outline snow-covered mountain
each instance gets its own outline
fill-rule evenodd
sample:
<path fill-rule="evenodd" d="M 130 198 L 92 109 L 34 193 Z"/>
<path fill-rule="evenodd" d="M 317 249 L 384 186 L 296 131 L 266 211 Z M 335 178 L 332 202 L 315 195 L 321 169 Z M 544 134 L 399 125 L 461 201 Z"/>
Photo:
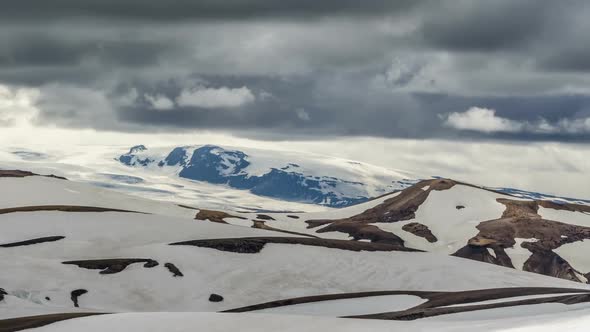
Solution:
<path fill-rule="evenodd" d="M 339 163 L 330 163 L 330 160 L 303 158 L 277 152 L 256 150 L 251 154 L 236 150 L 232 150 L 213 145 L 176 147 L 162 155 L 159 151 L 153 152 L 143 145 L 133 146 L 127 153 L 116 158 L 122 163 L 128 166 L 148 168 L 152 170 L 162 169 L 166 173 L 172 172 L 185 179 L 227 186 L 234 189 L 247 190 L 256 195 L 291 201 L 317 204 L 333 207 L 344 207 L 364 202 L 371 198 L 407 187 L 416 182 L 405 178 L 405 174 L 355 162 Z"/>
<path fill-rule="evenodd" d="M 590 286 L 582 279 L 590 270 L 584 245 L 590 234 L 589 206 L 568 201 L 532 201 L 448 179 L 425 180 L 401 191 L 349 207 L 318 212 L 250 213 L 234 210 L 216 211 L 135 197 L 57 177 L 39 176 L 29 172 L 0 170 L 0 258 L 3 262 L 0 282 L 0 331 L 17 331 L 35 327 L 37 331 L 115 331 L 212 330 L 270 331 L 275 329 L 320 331 L 330 327 L 341 330 L 472 331 L 474 326 L 487 331 L 509 328 L 532 328 L 542 322 L 555 329 L 565 326 L 582 332 L 587 323 L 582 317 L 590 315 Z"/>

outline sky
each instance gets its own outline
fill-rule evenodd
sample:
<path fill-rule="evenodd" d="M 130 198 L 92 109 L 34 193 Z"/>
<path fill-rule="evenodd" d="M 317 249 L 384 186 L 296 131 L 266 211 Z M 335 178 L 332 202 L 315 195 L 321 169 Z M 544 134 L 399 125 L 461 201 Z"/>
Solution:
<path fill-rule="evenodd" d="M 365 142 L 399 147 L 393 154 L 415 155 L 412 142 L 430 149 L 461 146 L 448 151 L 453 158 L 466 161 L 475 145 L 489 165 L 508 166 L 506 173 L 531 170 L 543 163 L 540 157 L 519 160 L 521 168 L 502 163 L 505 150 L 518 157 L 518 147 L 544 153 L 558 147 L 555 160 L 563 159 L 562 164 L 550 162 L 542 167 L 557 169 L 588 160 L 568 153 L 587 149 L 590 137 L 590 8 L 588 1 L 512 0 L 481 1 L 457 0 L 438 1 L 416 0 L 286 0 L 278 1 L 256 0 L 23 0 L 3 2 L 0 11 L 0 125 L 5 139 L 12 128 L 46 128 L 126 135 L 201 135 L 205 133 L 254 142 L 314 142 L 334 154 L 350 154 L 351 159 L 370 159 L 379 165 L 397 163 L 389 156 L 367 156 Z M 454 161 L 430 160 L 451 174 Z M 343 153 L 335 141 L 355 145 L 355 152 Z M 485 166 L 481 158 L 477 163 L 490 174 L 501 172 Z M 539 175 L 526 183 L 550 182 Z M 567 174 L 578 174 L 577 182 L 587 180 L 576 169 Z M 503 152 L 490 146 L 505 146 Z"/>

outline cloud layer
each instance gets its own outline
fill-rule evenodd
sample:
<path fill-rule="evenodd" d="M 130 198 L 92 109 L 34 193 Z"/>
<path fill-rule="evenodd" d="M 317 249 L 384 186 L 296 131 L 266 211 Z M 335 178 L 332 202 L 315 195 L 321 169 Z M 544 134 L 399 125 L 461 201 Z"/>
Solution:
<path fill-rule="evenodd" d="M 387 137 L 590 141 L 587 121 L 590 117 L 590 51 L 588 38 L 590 3 L 580 0 L 564 2 L 523 0 L 475 1 L 466 0 L 370 1 L 349 1 L 179 0 L 162 2 L 157 0 L 93 1 L 56 0 L 49 3 L 23 0 L 4 5 L 0 14 L 0 83 L 12 91 L 35 91 L 34 107 L 38 109 L 35 124 L 122 131 L 230 130 L 248 136 L 313 138 L 328 135 L 365 135 Z M 6 109 L 2 118 L 5 126 L 14 122 Z"/>
<path fill-rule="evenodd" d="M 477 107 L 473 107 L 464 112 L 455 112 L 440 116 L 444 121 L 444 125 L 448 127 L 460 130 L 466 130 L 478 132 L 482 132 L 487 134 L 499 132 L 515 133 L 546 134 L 561 134 L 563 135 L 590 134 L 590 117 L 571 119 L 566 118 L 561 119 L 554 123 L 550 123 L 545 118 L 540 118 L 534 122 L 513 120 L 497 116 L 495 110 Z"/>

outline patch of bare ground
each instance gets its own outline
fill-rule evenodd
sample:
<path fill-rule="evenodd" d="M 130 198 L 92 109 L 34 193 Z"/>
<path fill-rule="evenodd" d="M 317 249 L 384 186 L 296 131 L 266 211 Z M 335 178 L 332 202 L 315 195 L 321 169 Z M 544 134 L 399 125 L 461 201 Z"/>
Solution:
<path fill-rule="evenodd" d="M 102 315 L 107 313 L 61 313 L 59 314 L 53 314 L 33 316 L 15 318 L 0 320 L 0 332 L 13 332 L 36 328 L 48 325 L 53 323 L 75 318 L 79 318 L 97 315 Z"/>
<path fill-rule="evenodd" d="M 10 243 L 2 244 L 0 244 L 0 247 L 5 248 L 24 246 L 42 243 L 50 242 L 54 242 L 66 238 L 63 236 L 50 236 L 48 237 L 44 237 L 38 238 L 22 241 Z"/>
<path fill-rule="evenodd" d="M 425 202 L 428 197 L 430 192 L 434 190 L 438 191 L 450 189 L 456 184 L 455 181 L 447 179 L 433 179 L 431 180 L 423 180 L 414 185 L 403 190 L 397 195 L 384 201 L 384 202 L 359 214 L 346 218 L 330 220 L 331 219 L 311 220 L 307 220 L 308 228 L 324 227 L 316 231 L 317 233 L 332 232 L 342 232 L 348 234 L 357 240 L 363 239 L 367 239 L 373 242 L 390 243 L 404 246 L 404 242 L 400 237 L 391 232 L 385 231 L 376 226 L 367 224 L 376 223 L 389 223 L 413 219 L 420 205 Z"/>
<path fill-rule="evenodd" d="M 200 209 L 186 205 L 180 204 L 178 204 L 176 205 L 182 208 L 193 210 L 199 211 Z"/>
<path fill-rule="evenodd" d="M 274 218 L 268 215 L 262 214 L 257 214 L 257 219 L 266 220 L 275 220 Z"/>
<path fill-rule="evenodd" d="M 58 176 L 52 174 L 50 175 L 42 175 L 34 173 L 29 171 L 13 170 L 0 170 L 0 178 L 5 177 L 13 177 L 20 178 L 32 176 L 40 176 L 54 178 L 64 180 L 68 180 L 64 177 Z"/>
<path fill-rule="evenodd" d="M 0 288 L 0 301 L 3 301 L 4 300 L 4 296 L 8 294 L 3 288 Z"/>
<path fill-rule="evenodd" d="M 79 307 L 78 298 L 83 295 L 89 292 L 85 289 L 76 289 L 71 292 L 71 299 L 74 305 L 74 307 Z"/>
<path fill-rule="evenodd" d="M 163 266 L 167 268 L 169 272 L 173 274 L 173 277 L 182 277 L 184 276 L 182 272 L 172 263 L 168 263 L 170 262 L 166 263 Z"/>
<path fill-rule="evenodd" d="M 496 200 L 507 206 L 501 218 L 481 222 L 477 227 L 479 233 L 468 241 L 467 245 L 452 255 L 456 256 L 486 262 L 508 267 L 514 267 L 509 256 L 505 253 L 505 248 L 512 248 L 516 243 L 516 238 L 536 239 L 536 242 L 524 242 L 520 245 L 531 252 L 529 259 L 524 263 L 523 270 L 574 281 L 581 281 L 576 270 L 564 259 L 552 251 L 565 244 L 590 239 L 590 227 L 574 225 L 543 219 L 537 212 L 541 203 L 537 201 L 523 201 L 500 198 Z M 488 252 L 488 248 L 494 252 L 494 257 Z"/>
<path fill-rule="evenodd" d="M 222 223 L 227 224 L 227 222 L 223 219 L 227 218 L 231 218 L 248 219 L 243 217 L 239 216 L 232 215 L 225 212 L 212 210 L 202 209 L 200 209 L 195 218 L 195 219 L 200 220 L 208 220 L 212 222 Z"/>
<path fill-rule="evenodd" d="M 436 237 L 427 226 L 417 222 L 412 222 L 403 226 L 402 229 L 403 230 L 407 232 L 411 233 L 419 237 L 421 237 L 427 240 L 428 242 L 433 243 L 439 241 Z"/>
<path fill-rule="evenodd" d="M 296 244 L 321 247 L 354 251 L 419 251 L 394 244 L 380 243 L 360 242 L 354 241 L 330 239 L 303 237 L 248 237 L 245 238 L 205 239 L 172 243 L 169 245 L 187 245 L 208 248 L 237 253 L 249 253 L 247 254 L 259 253 L 267 243 L 278 244 Z"/>
<path fill-rule="evenodd" d="M 20 212 L 52 211 L 69 212 L 121 212 L 132 213 L 149 214 L 147 213 L 135 211 L 118 209 L 99 207 L 84 206 L 62 205 L 40 205 L 38 206 L 29 206 L 6 208 L 0 209 L 0 214 Z"/>
<path fill-rule="evenodd" d="M 300 217 L 295 215 L 287 215 L 287 217 L 294 219 L 300 219 Z"/>
<path fill-rule="evenodd" d="M 310 234 L 300 233 L 298 232 L 288 231 L 272 227 L 266 225 L 264 220 L 253 220 L 253 225 L 250 227 L 255 228 L 262 229 L 266 230 L 279 232 L 289 234 L 303 236 L 317 238 L 319 237 Z"/>
<path fill-rule="evenodd" d="M 345 318 L 382 319 L 383 320 L 413 320 L 443 315 L 484 310 L 500 308 L 549 303 L 559 303 L 568 305 L 582 303 L 590 302 L 590 294 L 574 294 L 551 296 L 545 297 L 503 302 L 486 304 L 439 307 L 417 307 L 402 311 L 375 314 L 352 316 L 343 317 Z"/>
<path fill-rule="evenodd" d="M 89 269 L 93 269 L 102 270 L 98 273 L 103 274 L 111 274 L 118 273 L 122 271 L 128 266 L 132 264 L 139 263 L 143 263 L 145 268 L 151 268 L 160 264 L 153 259 L 133 258 L 118 258 L 116 259 L 108 259 L 86 260 L 70 261 L 62 262 L 62 264 L 72 265 L 76 265 L 81 268 Z"/>
<path fill-rule="evenodd" d="M 510 288 L 501 288 L 450 292 L 393 290 L 319 295 L 277 300 L 228 310 L 223 312 L 247 312 L 292 305 L 326 301 L 392 295 L 412 295 L 428 300 L 424 303 L 402 311 L 372 314 L 368 315 L 350 316 L 349 318 L 384 319 L 399 320 L 409 320 L 445 314 L 518 305 L 529 304 L 523 301 L 531 301 L 530 304 L 541 303 L 561 303 L 570 304 L 590 301 L 590 291 L 583 289 L 557 288 L 531 287 L 512 287 Z M 564 293 L 579 293 L 579 295 L 569 295 L 517 301 L 510 301 L 510 298 L 519 296 L 563 294 Z M 486 305 L 468 305 L 457 307 L 447 307 L 454 305 L 466 304 L 499 299 L 506 299 L 506 302 Z"/>

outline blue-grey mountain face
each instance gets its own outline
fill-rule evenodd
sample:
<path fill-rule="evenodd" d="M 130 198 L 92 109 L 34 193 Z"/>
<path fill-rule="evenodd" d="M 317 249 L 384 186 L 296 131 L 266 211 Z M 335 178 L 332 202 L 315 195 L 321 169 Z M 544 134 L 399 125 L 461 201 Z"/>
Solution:
<path fill-rule="evenodd" d="M 146 166 L 155 161 L 149 158 L 140 158 L 135 155 L 148 149 L 143 145 L 138 145 L 131 148 L 129 152 L 125 154 L 120 156 L 118 159 L 120 162 L 129 166 L 138 166 L 136 165 Z"/>
<path fill-rule="evenodd" d="M 343 207 L 360 203 L 366 201 L 369 197 L 358 195 L 343 195 L 336 186 L 357 186 L 361 189 L 365 184 L 358 182 L 352 182 L 332 177 L 308 175 L 295 171 L 300 167 L 296 164 L 289 164 L 279 168 L 271 168 L 269 172 L 261 175 L 249 175 L 245 169 L 251 164 L 248 160 L 248 155 L 240 151 L 230 151 L 217 146 L 207 145 L 193 150 L 189 147 L 176 147 L 162 160 L 158 161 L 141 155 L 146 150 L 145 146 L 140 145 L 133 148 L 127 153 L 117 159 L 124 164 L 131 166 L 148 166 L 155 163 L 160 167 L 170 166 L 179 167 L 179 176 L 187 179 L 215 184 L 222 184 L 237 189 L 248 190 L 255 194 L 285 200 L 319 204 L 334 207 Z"/>

